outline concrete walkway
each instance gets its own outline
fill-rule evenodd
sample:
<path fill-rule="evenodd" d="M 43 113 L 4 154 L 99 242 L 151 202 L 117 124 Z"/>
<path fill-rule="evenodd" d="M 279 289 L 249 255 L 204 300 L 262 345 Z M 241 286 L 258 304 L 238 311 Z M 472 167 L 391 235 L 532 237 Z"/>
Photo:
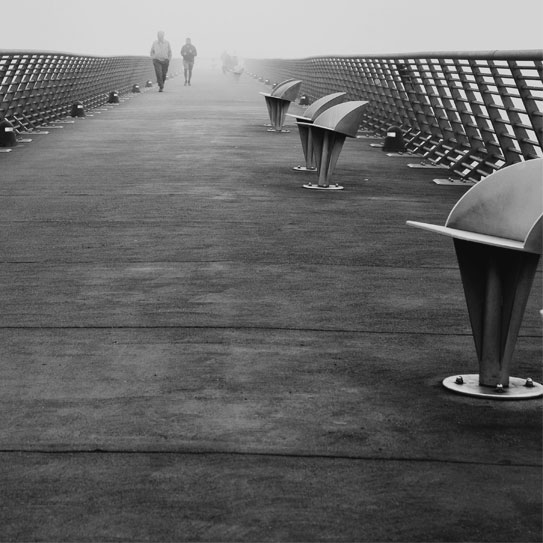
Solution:
<path fill-rule="evenodd" d="M 270 88 L 244 75 L 239 81 L 196 66 L 193 86 L 184 88 L 182 78 L 171 79 L 161 95 L 154 88 L 106 110 L 54 129 L 0 156 L 0 502 L 0 541 L 374 541 L 541 541 L 541 401 L 495 402 L 454 395 L 440 385 L 444 376 L 477 372 L 476 357 L 452 241 L 404 226 L 407 219 L 442 223 L 466 187 L 437 186 L 430 181 L 443 172 L 406 168 L 413 158 L 388 158 L 367 139 L 347 139 L 334 176 L 346 190 L 329 194 L 301 188 L 312 175 L 291 170 L 303 161 L 296 127 L 286 135 L 266 132 L 267 111 L 259 92 Z M 541 381 L 541 274 L 539 270 L 516 348 L 514 375 Z"/>

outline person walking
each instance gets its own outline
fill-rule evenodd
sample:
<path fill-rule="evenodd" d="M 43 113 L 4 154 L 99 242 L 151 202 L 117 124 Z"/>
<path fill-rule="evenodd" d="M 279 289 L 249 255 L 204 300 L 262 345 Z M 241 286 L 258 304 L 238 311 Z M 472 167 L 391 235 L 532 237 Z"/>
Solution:
<path fill-rule="evenodd" d="M 194 60 L 197 55 L 197 51 L 195 47 L 191 42 L 191 38 L 186 38 L 186 42 L 181 49 L 181 55 L 183 58 L 185 85 L 191 85 L 191 80 L 194 63 Z"/>
<path fill-rule="evenodd" d="M 172 53 L 170 43 L 164 39 L 164 32 L 160 30 L 157 34 L 158 39 L 153 42 L 151 49 L 150 55 L 153 61 L 153 63 L 159 88 L 159 92 L 163 92 L 164 85 L 166 78 L 170 61 L 172 56 Z"/>

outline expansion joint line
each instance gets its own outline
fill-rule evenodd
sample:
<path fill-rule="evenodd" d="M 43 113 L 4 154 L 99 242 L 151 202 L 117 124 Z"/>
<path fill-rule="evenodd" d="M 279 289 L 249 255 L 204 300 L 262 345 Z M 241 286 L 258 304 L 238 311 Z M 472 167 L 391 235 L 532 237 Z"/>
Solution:
<path fill-rule="evenodd" d="M 269 458 L 325 460 L 334 461 L 365 461 L 390 463 L 394 462 L 413 463 L 426 463 L 479 466 L 500 466 L 506 468 L 531 468 L 542 469 L 543 463 L 515 463 L 508 461 L 483 461 L 460 459 L 448 459 L 429 457 L 411 457 L 363 455 L 303 453 L 246 451 L 234 450 L 205 450 L 145 449 L 139 449 L 75 448 L 71 449 L 65 448 L 60 449 L 52 448 L 19 448 L 9 449 L 0 449 L 0 455 L 19 454 L 64 455 L 150 455 L 198 456 L 247 457 L 258 457 Z"/>

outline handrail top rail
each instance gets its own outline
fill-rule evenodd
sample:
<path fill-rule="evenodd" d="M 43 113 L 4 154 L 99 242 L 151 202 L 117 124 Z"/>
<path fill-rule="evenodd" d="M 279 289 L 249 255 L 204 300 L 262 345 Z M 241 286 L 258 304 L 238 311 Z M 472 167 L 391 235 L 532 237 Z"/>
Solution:
<path fill-rule="evenodd" d="M 269 58 L 253 59 L 256 60 L 276 61 L 329 59 L 333 58 L 342 59 L 357 58 L 380 59 L 426 59 L 430 58 L 445 59 L 502 60 L 543 60 L 543 49 L 530 49 L 528 50 L 495 50 L 473 51 L 436 51 L 404 53 L 368 54 L 355 53 L 351 54 L 332 54 L 311 56 L 298 59 L 294 58 Z"/>
<path fill-rule="evenodd" d="M 378 54 L 374 53 L 366 54 L 361 53 L 343 54 L 336 54 L 318 55 L 300 58 L 262 58 L 257 60 L 297 60 L 328 59 L 332 58 L 343 59 L 355 58 L 396 59 L 415 59 L 419 58 L 458 59 L 497 60 L 543 60 L 543 49 L 531 49 L 527 50 L 494 50 L 472 51 L 436 51 L 400 53 L 392 53 Z M 80 53 L 72 53 L 64 51 L 42 50 L 8 49 L 0 49 L 0 55 L 15 55 L 19 54 L 24 55 L 40 54 L 58 56 L 69 56 L 103 58 L 130 58 L 147 57 L 147 55 L 131 55 L 125 54 L 103 55 Z"/>

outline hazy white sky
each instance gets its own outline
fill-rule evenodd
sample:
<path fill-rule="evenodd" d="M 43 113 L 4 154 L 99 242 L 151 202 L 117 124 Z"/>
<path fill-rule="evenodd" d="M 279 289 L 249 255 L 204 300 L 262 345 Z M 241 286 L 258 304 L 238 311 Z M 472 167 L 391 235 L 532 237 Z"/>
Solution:
<path fill-rule="evenodd" d="M 326 0 L 133 0 L 0 0 L 0 11 L 3 15 L 0 30 L 0 49 L 42 50 L 97 55 L 147 55 L 158 30 L 164 30 L 177 56 L 186 37 L 191 37 L 201 57 L 218 57 L 223 50 L 248 58 L 299 58 L 318 55 L 510 49 L 543 49 L 543 0 Z"/>

